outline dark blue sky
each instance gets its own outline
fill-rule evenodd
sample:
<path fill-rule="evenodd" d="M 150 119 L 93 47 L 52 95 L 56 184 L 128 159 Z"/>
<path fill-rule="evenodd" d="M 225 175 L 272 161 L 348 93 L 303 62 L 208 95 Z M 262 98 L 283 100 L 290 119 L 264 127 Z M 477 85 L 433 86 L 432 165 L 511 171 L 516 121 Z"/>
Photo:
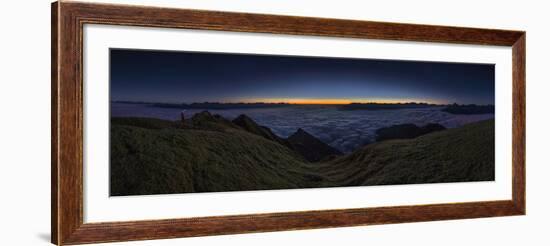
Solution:
<path fill-rule="evenodd" d="M 111 101 L 176 102 L 253 102 L 257 101 L 302 103 L 331 102 L 409 102 L 494 104 L 494 65 L 490 64 L 443 63 L 358 59 L 239 54 L 187 52 L 175 52 L 140 50 L 111 49 L 110 68 Z"/>

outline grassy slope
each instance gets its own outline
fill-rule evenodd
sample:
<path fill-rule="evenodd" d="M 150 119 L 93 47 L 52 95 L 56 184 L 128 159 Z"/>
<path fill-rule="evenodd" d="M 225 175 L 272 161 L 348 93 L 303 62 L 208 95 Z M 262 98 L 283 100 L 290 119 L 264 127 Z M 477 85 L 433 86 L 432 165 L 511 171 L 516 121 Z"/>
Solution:
<path fill-rule="evenodd" d="M 325 185 L 322 177 L 311 173 L 309 165 L 289 149 L 279 144 L 245 132 L 231 129 L 226 132 L 168 128 L 159 130 L 154 130 L 131 126 L 114 124 L 111 129 L 111 195 L 153 194 L 195 192 L 270 189 L 283 189 L 305 187 L 316 187 Z"/>
<path fill-rule="evenodd" d="M 253 190 L 341 186 L 417 183 L 489 180 L 494 178 L 494 120 L 470 124 L 463 127 L 429 134 L 414 139 L 386 141 L 369 145 L 351 154 L 327 162 L 310 164 L 287 147 L 278 143 L 236 128 L 225 128 L 218 124 L 216 130 L 182 129 L 167 126 L 174 124 L 165 121 L 123 120 L 112 120 L 111 133 L 111 195 L 123 195 Z"/>
<path fill-rule="evenodd" d="M 370 185 L 393 184 L 404 184 L 442 182 L 477 181 L 494 180 L 494 120 L 480 122 L 466 125 L 460 128 L 446 130 L 425 135 L 414 139 L 400 140 L 391 140 L 369 145 L 349 155 L 322 164 L 319 171 L 328 176 L 332 181 L 341 185 Z"/>

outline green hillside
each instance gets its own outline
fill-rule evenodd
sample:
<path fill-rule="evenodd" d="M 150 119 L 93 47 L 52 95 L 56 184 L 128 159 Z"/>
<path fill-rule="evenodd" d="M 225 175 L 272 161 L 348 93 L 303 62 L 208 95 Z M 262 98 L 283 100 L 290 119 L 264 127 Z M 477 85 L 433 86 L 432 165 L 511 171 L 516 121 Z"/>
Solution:
<path fill-rule="evenodd" d="M 210 117 L 194 118 L 199 124 L 186 126 L 173 122 L 154 119 L 149 120 L 142 118 L 112 118 L 111 123 L 111 195 L 124 195 L 257 190 L 390 184 L 488 180 L 494 179 L 494 120 L 470 124 L 460 128 L 431 133 L 414 139 L 402 140 L 392 140 L 371 144 L 348 155 L 324 162 L 309 163 L 299 153 L 280 143 L 249 132 L 244 129 L 218 117 L 215 122 L 208 122 Z"/>
<path fill-rule="evenodd" d="M 451 129 L 432 133 L 413 139 L 385 141 L 369 145 L 351 154 L 322 164 L 317 172 L 328 176 L 331 181 L 344 186 L 424 183 L 478 181 L 494 180 L 494 119 L 466 125 L 460 128 Z"/>
<path fill-rule="evenodd" d="M 279 144 L 243 131 L 229 129 L 225 132 L 188 129 L 167 128 L 159 130 L 149 129 L 126 125 L 118 125 L 114 124 L 111 128 L 111 195 L 157 194 L 168 193 L 203 192 L 294 188 L 317 187 L 326 185 L 326 180 L 322 177 L 312 173 L 310 165 L 288 148 Z"/>

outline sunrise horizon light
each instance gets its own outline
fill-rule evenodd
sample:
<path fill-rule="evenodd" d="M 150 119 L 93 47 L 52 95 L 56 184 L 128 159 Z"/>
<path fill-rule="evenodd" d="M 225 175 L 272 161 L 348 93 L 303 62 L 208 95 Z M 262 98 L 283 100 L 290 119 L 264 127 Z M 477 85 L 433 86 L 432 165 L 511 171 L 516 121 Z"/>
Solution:
<path fill-rule="evenodd" d="M 232 104 L 244 103 L 247 104 L 261 103 L 270 104 L 279 104 L 302 105 L 345 105 L 357 103 L 364 104 L 372 103 L 377 104 L 399 104 L 414 103 L 421 104 L 444 105 L 452 104 L 456 102 L 449 102 L 441 100 L 411 99 L 398 99 L 358 98 L 349 99 L 345 98 L 252 98 L 248 99 L 238 99 L 218 101 L 145 101 L 121 100 L 112 101 L 115 102 L 144 103 L 155 103 L 178 104 L 209 103 Z"/>
<path fill-rule="evenodd" d="M 339 105 L 353 103 L 407 103 L 411 102 L 435 104 L 476 104 L 481 105 L 494 104 L 494 65 L 482 64 L 452 63 L 357 59 L 310 57 L 291 57 L 271 55 L 229 54 L 186 52 L 172 52 L 125 50 L 111 50 L 110 93 L 112 100 L 170 103 L 217 102 L 222 103 L 252 103 L 256 102 L 273 103 Z"/>
<path fill-rule="evenodd" d="M 230 100 L 224 103 L 274 103 L 272 104 L 280 103 L 302 105 L 345 105 L 355 103 L 366 103 L 389 104 L 417 103 L 436 104 L 450 104 L 441 100 L 403 99 L 390 99 L 368 98 L 350 98 L 352 99 L 344 98 L 250 98 L 252 99 Z"/>

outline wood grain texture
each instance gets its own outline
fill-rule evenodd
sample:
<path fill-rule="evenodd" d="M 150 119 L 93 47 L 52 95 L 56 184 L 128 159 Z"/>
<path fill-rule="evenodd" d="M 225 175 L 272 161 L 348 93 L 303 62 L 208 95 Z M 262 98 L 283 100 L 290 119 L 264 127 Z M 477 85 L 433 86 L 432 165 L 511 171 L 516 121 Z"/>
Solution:
<path fill-rule="evenodd" d="M 285 16 L 194 10 L 103 4 L 104 5 L 68 2 L 64 4 L 87 23 L 94 23 L 118 25 L 125 25 L 213 30 L 284 34 L 308 35 L 353 38 L 377 39 L 471 44 L 510 46 L 514 44 L 523 33 L 517 31 L 497 30 L 444 26 L 363 21 L 307 17 Z"/>
<path fill-rule="evenodd" d="M 224 234 L 366 225 L 517 215 L 525 214 L 525 32 L 501 30 L 361 21 L 205 11 L 132 6 L 95 4 L 61 1 L 52 5 L 52 176 L 52 242 L 59 245 L 132 240 L 140 240 Z M 83 223 L 83 84 L 82 73 L 83 28 L 84 24 L 100 24 L 249 32 L 355 38 L 505 46 L 512 47 L 513 73 L 513 166 L 512 199 L 504 201 L 479 202 L 333 210 L 311 211 L 163 220 L 98 223 Z"/>
<path fill-rule="evenodd" d="M 83 177 L 82 146 L 83 142 L 82 121 L 82 111 L 83 107 L 82 96 L 82 69 L 81 52 L 82 44 L 79 38 L 82 31 L 77 15 L 62 1 L 53 6 L 56 10 L 57 23 L 55 27 L 57 34 L 57 44 L 54 51 L 56 62 L 56 77 L 52 80 L 54 90 L 52 94 L 57 96 L 53 101 L 52 109 L 57 113 L 52 120 L 52 125 L 55 129 L 55 135 L 52 139 L 52 144 L 56 143 L 53 155 L 55 165 L 52 170 L 56 184 L 52 188 L 56 189 L 55 207 L 54 211 L 57 222 L 55 237 L 51 240 L 58 244 L 62 244 L 68 238 L 83 224 L 82 209 L 82 185 Z"/>
<path fill-rule="evenodd" d="M 58 158 L 57 153 L 59 152 L 58 145 L 58 111 L 57 107 L 58 103 L 58 63 L 57 65 L 58 55 L 57 53 L 58 49 L 58 6 L 57 2 L 52 4 L 51 27 L 51 43 L 52 47 L 51 52 L 51 124 L 51 239 L 52 243 L 58 243 L 58 227 L 59 223 L 58 216 L 60 214 L 57 210 L 60 206 L 58 193 L 59 189 L 58 184 Z"/>
<path fill-rule="evenodd" d="M 525 214 L 526 210 L 526 172 L 525 168 L 526 144 L 526 92 L 525 94 L 526 88 L 526 36 L 524 33 L 512 47 L 513 81 L 513 124 L 512 128 L 513 134 L 512 144 L 513 148 L 512 158 L 513 164 L 512 180 L 513 184 L 513 200 L 518 210 Z"/>
<path fill-rule="evenodd" d="M 367 209 L 329 210 L 283 213 L 212 217 L 149 221 L 126 222 L 85 224 L 75 232 L 67 243 L 79 243 L 106 242 L 184 237 L 256 232 L 323 228 L 334 227 L 368 225 L 457 219 L 515 215 L 519 214 L 510 200 L 489 202 L 428 205 L 371 208 Z"/>

